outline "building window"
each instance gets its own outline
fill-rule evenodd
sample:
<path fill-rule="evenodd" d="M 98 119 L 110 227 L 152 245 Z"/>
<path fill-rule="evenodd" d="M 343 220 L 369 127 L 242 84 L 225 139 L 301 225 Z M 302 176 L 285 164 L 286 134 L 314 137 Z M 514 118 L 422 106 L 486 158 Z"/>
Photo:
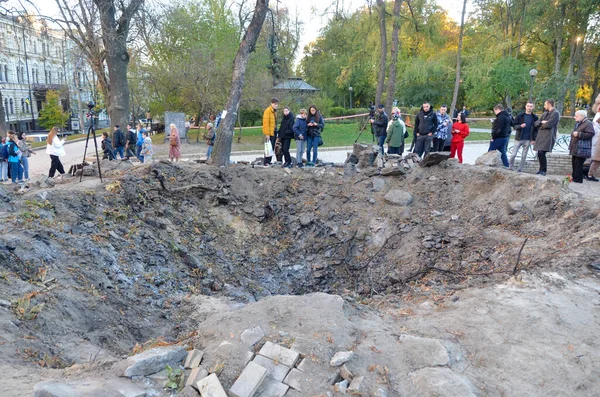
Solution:
<path fill-rule="evenodd" d="M 8 71 L 8 65 L 5 64 L 4 67 L 5 81 L 8 82 L 9 82 Z"/>
<path fill-rule="evenodd" d="M 9 112 L 10 114 L 14 114 L 14 105 L 13 100 L 11 97 L 9 100 Z"/>
<path fill-rule="evenodd" d="M 25 99 L 23 98 L 21 98 L 21 108 L 22 112 L 25 112 Z"/>
<path fill-rule="evenodd" d="M 4 98 L 4 109 L 7 114 L 8 114 L 8 99 L 6 98 Z"/>

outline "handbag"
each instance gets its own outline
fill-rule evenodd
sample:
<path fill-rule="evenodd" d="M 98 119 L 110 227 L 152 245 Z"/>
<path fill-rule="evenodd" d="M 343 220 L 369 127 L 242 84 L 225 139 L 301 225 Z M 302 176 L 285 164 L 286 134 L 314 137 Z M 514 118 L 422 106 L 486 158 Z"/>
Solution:
<path fill-rule="evenodd" d="M 274 154 L 272 145 L 269 139 L 268 138 L 264 145 L 264 157 L 272 157 Z"/>
<path fill-rule="evenodd" d="M 586 158 L 590 158 L 591 156 L 592 143 L 591 139 L 587 139 L 589 140 L 578 140 L 577 144 L 576 157 Z"/>
<path fill-rule="evenodd" d="M 274 151 L 276 156 L 280 156 L 282 153 L 282 143 L 281 139 L 277 138 L 276 141 Z"/>
<path fill-rule="evenodd" d="M 171 135 L 169 139 L 170 139 L 170 146 L 177 146 L 177 137 L 175 135 Z"/>
<path fill-rule="evenodd" d="M 408 130 L 405 130 L 404 135 L 404 139 L 408 138 L 409 136 Z"/>

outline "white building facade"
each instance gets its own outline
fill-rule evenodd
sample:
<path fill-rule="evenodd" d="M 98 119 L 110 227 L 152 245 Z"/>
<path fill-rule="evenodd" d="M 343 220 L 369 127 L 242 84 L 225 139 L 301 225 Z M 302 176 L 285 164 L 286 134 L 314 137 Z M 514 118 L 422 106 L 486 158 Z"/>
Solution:
<path fill-rule="evenodd" d="M 0 16 L 0 88 L 6 120 L 9 129 L 19 132 L 24 131 L 43 130 L 37 121 L 48 90 L 55 90 L 59 93 L 62 109 L 77 118 L 82 114 L 85 121 L 86 105 L 89 101 L 94 101 L 95 83 L 91 69 L 82 56 L 78 56 L 73 42 L 67 39 L 62 31 L 49 29 L 43 22 L 35 21 L 28 17 Z"/>

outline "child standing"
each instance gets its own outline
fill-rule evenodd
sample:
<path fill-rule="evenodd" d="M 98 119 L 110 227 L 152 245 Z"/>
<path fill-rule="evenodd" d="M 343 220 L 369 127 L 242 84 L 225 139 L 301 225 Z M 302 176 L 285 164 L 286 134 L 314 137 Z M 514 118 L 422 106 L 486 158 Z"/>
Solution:
<path fill-rule="evenodd" d="M 144 138 L 143 144 L 142 146 L 141 155 L 143 156 L 144 164 L 150 163 L 152 162 L 153 152 L 152 140 L 151 139 L 148 135 L 148 131 L 144 131 L 142 134 Z"/>

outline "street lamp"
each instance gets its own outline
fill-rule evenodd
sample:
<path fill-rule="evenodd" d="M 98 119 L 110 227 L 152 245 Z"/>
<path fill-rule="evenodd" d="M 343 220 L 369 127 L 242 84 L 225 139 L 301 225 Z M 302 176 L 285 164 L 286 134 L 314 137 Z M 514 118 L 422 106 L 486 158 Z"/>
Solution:
<path fill-rule="evenodd" d="M 531 69 L 529 72 L 529 74 L 531 78 L 531 83 L 530 90 L 529 99 L 530 103 L 532 101 L 533 87 L 534 82 L 536 75 L 537 77 L 538 71 L 535 69 Z"/>
<path fill-rule="evenodd" d="M 350 109 L 354 108 L 353 107 L 352 103 L 352 99 L 353 87 L 351 86 L 349 86 L 350 103 Z"/>

